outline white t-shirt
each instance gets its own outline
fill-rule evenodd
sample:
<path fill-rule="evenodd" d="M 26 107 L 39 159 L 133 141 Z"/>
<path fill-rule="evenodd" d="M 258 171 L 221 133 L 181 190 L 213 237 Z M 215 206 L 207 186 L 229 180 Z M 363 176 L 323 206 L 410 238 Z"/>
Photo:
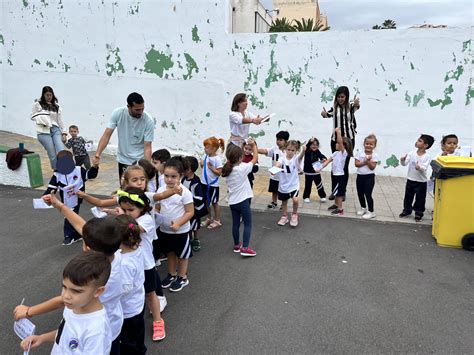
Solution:
<path fill-rule="evenodd" d="M 184 206 L 188 204 L 193 203 L 193 197 L 191 192 L 184 186 L 182 186 L 182 195 L 175 194 L 168 198 L 160 201 L 161 206 L 160 213 L 163 219 L 160 225 L 160 230 L 165 233 L 174 234 L 179 234 L 188 232 L 190 229 L 190 225 L 189 221 L 184 224 L 175 232 L 170 227 L 171 221 L 175 220 L 179 218 L 184 215 L 185 211 Z M 165 190 L 167 186 L 161 186 L 157 192 L 161 192 Z"/>
<path fill-rule="evenodd" d="M 283 170 L 279 174 L 280 174 L 278 191 L 282 193 L 289 193 L 299 189 L 300 186 L 299 181 L 299 176 L 298 174 L 300 166 L 301 161 L 299 160 L 296 154 L 290 161 L 284 156 L 280 157 L 279 161 Z"/>
<path fill-rule="evenodd" d="M 257 118 L 254 114 L 248 111 L 245 111 L 243 116 L 240 112 L 231 112 L 229 116 L 230 129 L 231 135 L 241 137 L 242 139 L 246 139 L 249 137 L 249 133 L 250 123 L 243 123 L 244 117 L 249 118 Z M 235 141 L 234 144 L 240 145 L 241 142 Z"/>
<path fill-rule="evenodd" d="M 208 167 L 203 167 L 202 170 L 202 176 L 201 180 L 203 184 L 215 187 L 219 186 L 218 176 L 213 173 Z M 216 169 L 222 168 L 223 165 L 220 157 L 216 155 L 217 156 L 211 157 L 207 156 L 207 160 L 205 160 L 205 164 L 206 164 L 210 162 L 215 170 Z M 205 170 L 207 174 L 207 179 L 206 181 L 206 176 L 204 172 Z M 212 181 L 217 180 L 214 182 Z"/>
<path fill-rule="evenodd" d="M 152 179 L 148 181 L 147 187 L 147 191 L 150 192 L 156 192 L 157 188 L 155 179 Z"/>
<path fill-rule="evenodd" d="M 361 175 L 365 175 L 374 174 L 376 169 L 372 170 L 366 165 L 363 166 L 358 168 L 357 169 L 357 174 Z M 355 159 L 360 161 L 361 162 L 367 161 L 366 156 L 367 156 L 364 150 L 360 150 L 355 153 L 354 157 Z M 377 154 L 373 152 L 372 155 L 371 161 L 374 162 L 378 162 L 378 156 Z"/>
<path fill-rule="evenodd" d="M 106 284 L 104 293 L 99 298 L 100 302 L 104 305 L 109 323 L 112 333 L 112 340 L 116 339 L 120 333 L 123 322 L 123 313 L 120 301 L 122 294 L 122 273 L 121 260 L 122 256 L 119 250 L 114 255 L 114 259 L 111 264 L 111 272 L 108 280 Z"/>
<path fill-rule="evenodd" d="M 127 253 L 122 253 L 122 268 L 123 278 L 122 280 L 123 294 L 121 298 L 123 313 L 125 319 L 130 318 L 139 314 L 142 312 L 144 306 L 145 296 L 144 283 L 145 279 L 144 272 L 145 269 L 144 264 L 144 258 L 141 247 L 139 247 L 135 250 Z"/>
<path fill-rule="evenodd" d="M 344 152 L 339 151 L 335 151 L 332 155 L 332 160 L 333 158 L 332 165 L 332 171 L 333 175 L 337 176 L 341 176 L 344 175 L 344 167 L 346 159 L 348 155 L 347 151 L 345 149 Z"/>
<path fill-rule="evenodd" d="M 96 354 L 110 354 L 111 344 L 113 340 L 111 330 L 109 326 L 105 309 L 85 314 L 76 314 L 70 309 L 64 307 L 63 318 L 57 332 L 51 354 L 56 355 L 60 355 L 71 354 L 76 355 L 81 354 L 85 355 Z"/>
<path fill-rule="evenodd" d="M 153 242 L 156 238 L 156 229 L 154 217 L 152 217 L 150 213 L 145 213 L 145 214 L 137 218 L 136 221 L 141 228 L 145 230 L 140 234 L 142 241 L 140 245 L 141 246 L 144 258 L 144 270 L 150 270 L 155 266 L 155 262 L 153 254 Z"/>
<path fill-rule="evenodd" d="M 229 205 L 237 204 L 249 198 L 253 198 L 253 192 L 251 188 L 250 183 L 247 176 L 252 170 L 254 164 L 250 163 L 241 163 L 238 165 L 233 167 L 232 171 L 229 176 L 225 177 L 227 184 L 228 189 Z"/>
<path fill-rule="evenodd" d="M 427 170 L 431 161 L 431 157 L 426 153 L 421 156 L 418 155 L 416 149 L 407 154 L 405 161 L 400 163 L 404 166 L 408 165 L 408 170 L 407 177 L 409 180 L 421 182 L 428 182 L 427 174 Z M 417 161 L 420 168 L 419 170 L 416 169 Z"/>
<path fill-rule="evenodd" d="M 272 167 L 276 165 L 276 164 L 280 159 L 282 157 L 285 155 L 283 151 L 277 146 L 270 148 L 267 152 L 267 156 L 272 158 Z M 280 175 L 280 173 L 273 175 L 270 176 L 270 179 L 277 181 L 279 181 Z"/>

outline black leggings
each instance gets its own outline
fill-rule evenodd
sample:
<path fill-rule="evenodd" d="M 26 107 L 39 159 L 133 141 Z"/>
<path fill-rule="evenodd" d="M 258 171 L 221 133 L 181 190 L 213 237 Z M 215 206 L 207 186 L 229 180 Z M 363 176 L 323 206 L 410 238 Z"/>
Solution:
<path fill-rule="evenodd" d="M 311 193 L 312 185 L 313 181 L 316 186 L 318 194 L 320 198 L 325 198 L 326 194 L 323 186 L 322 181 L 320 174 L 316 174 L 312 175 L 305 175 L 305 186 L 303 195 L 303 199 L 308 198 L 309 198 Z"/>
<path fill-rule="evenodd" d="M 368 212 L 374 212 L 374 204 L 372 194 L 374 188 L 375 182 L 375 174 L 370 174 L 364 175 L 358 174 L 356 180 L 356 184 L 357 192 L 360 204 L 362 208 L 367 208 L 368 204 Z M 367 200 L 367 205 L 365 204 Z"/>
<path fill-rule="evenodd" d="M 344 166 L 344 170 L 345 184 L 347 186 L 349 175 L 349 170 L 350 156 L 348 155 L 345 162 Z M 333 154 L 336 150 L 336 142 L 332 140 L 331 141 L 331 150 Z M 332 171 L 331 173 L 332 191 L 334 191 L 335 187 L 335 183 L 333 178 Z M 355 139 L 351 139 L 352 146 L 354 149 L 355 143 Z"/>

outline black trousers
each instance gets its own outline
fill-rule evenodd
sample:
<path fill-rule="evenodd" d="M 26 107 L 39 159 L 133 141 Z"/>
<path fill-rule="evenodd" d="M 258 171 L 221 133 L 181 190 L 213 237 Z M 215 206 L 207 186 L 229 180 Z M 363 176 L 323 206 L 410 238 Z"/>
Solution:
<path fill-rule="evenodd" d="M 145 343 L 145 336 L 144 313 L 144 308 L 141 313 L 133 317 L 124 319 L 120 335 L 120 354 L 134 355 L 145 354 L 147 350 Z"/>
<path fill-rule="evenodd" d="M 404 201 L 404 206 L 403 213 L 411 214 L 414 209 L 416 216 L 423 217 L 425 209 L 425 205 L 427 190 L 427 182 L 422 182 L 414 181 L 407 179 Z M 413 200 L 415 200 L 414 205 Z"/>
<path fill-rule="evenodd" d="M 368 212 L 374 212 L 374 204 L 372 194 L 374 188 L 375 182 L 375 174 L 371 174 L 363 175 L 358 174 L 356 180 L 356 185 L 358 197 L 360 204 L 362 208 L 368 208 Z"/>
<path fill-rule="evenodd" d="M 344 167 L 345 186 L 346 185 L 347 186 L 349 175 L 349 170 L 350 156 L 347 156 Z M 333 154 L 336 150 L 336 142 L 332 140 L 331 141 L 331 150 Z M 334 191 L 335 185 L 335 184 L 332 173 L 331 174 L 331 178 L 332 186 L 331 190 Z M 355 143 L 355 139 L 351 139 L 352 146 L 354 149 Z"/>
<path fill-rule="evenodd" d="M 305 175 L 305 185 L 303 195 L 303 199 L 310 197 L 313 181 L 317 189 L 318 194 L 320 198 L 325 198 L 326 194 L 322 183 L 321 175 L 320 174 L 317 174 L 313 175 Z"/>

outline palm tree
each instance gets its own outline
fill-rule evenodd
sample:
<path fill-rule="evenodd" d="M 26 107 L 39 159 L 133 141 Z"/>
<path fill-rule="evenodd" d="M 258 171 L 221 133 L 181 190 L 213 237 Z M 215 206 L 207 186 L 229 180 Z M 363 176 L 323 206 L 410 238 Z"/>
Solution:
<path fill-rule="evenodd" d="M 381 29 L 383 28 L 379 25 L 374 25 L 372 28 L 372 29 L 377 30 Z"/>
<path fill-rule="evenodd" d="M 310 32 L 325 31 L 329 29 L 329 27 L 324 27 L 324 26 L 319 20 L 315 23 L 313 19 L 312 18 L 308 19 L 301 18 L 303 19 L 301 21 L 297 20 L 295 20 L 296 24 L 294 25 L 293 26 L 296 32 Z"/>
<path fill-rule="evenodd" d="M 292 24 L 292 21 L 289 21 L 286 17 L 282 17 L 284 18 L 278 19 L 273 20 L 269 29 L 269 32 L 294 32 L 295 30 Z"/>
<path fill-rule="evenodd" d="M 382 27 L 385 29 L 396 29 L 396 22 L 390 19 L 385 20 L 382 24 Z"/>

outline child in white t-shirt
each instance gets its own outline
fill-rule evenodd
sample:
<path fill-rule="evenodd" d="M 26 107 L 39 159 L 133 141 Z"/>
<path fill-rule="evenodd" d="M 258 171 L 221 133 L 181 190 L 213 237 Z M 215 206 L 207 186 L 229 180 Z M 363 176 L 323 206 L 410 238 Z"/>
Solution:
<path fill-rule="evenodd" d="M 431 161 L 431 157 L 425 152 L 434 144 L 434 138 L 431 136 L 426 134 L 422 134 L 415 143 L 416 150 L 411 151 L 400 159 L 400 163 L 404 166 L 408 165 L 407 181 L 405 190 L 404 203 L 404 207 L 399 216 L 401 218 L 411 215 L 413 210 L 415 211 L 415 221 L 420 222 L 424 214 L 427 189 L 427 170 Z"/>
<path fill-rule="evenodd" d="M 220 218 L 221 214 L 219 203 L 219 177 L 221 174 L 223 164 L 220 157 L 216 154 L 220 148 L 224 152 L 225 142 L 223 138 L 209 137 L 203 141 L 205 152 L 205 158 L 199 162 L 202 169 L 202 174 L 201 181 L 203 185 L 203 191 L 209 211 L 208 217 L 206 219 L 203 223 L 208 229 L 214 229 L 222 226 Z M 214 212 L 214 218 L 212 218 L 211 207 Z"/>
<path fill-rule="evenodd" d="M 124 214 L 116 216 L 117 226 L 117 233 L 121 235 L 121 244 L 120 249 L 122 257 L 122 279 L 123 295 L 121 299 L 121 303 L 123 311 L 124 319 L 120 335 L 120 350 L 121 354 L 145 354 L 147 349 L 145 345 L 145 335 L 144 314 L 145 292 L 144 286 L 145 278 L 144 269 L 145 271 L 144 257 L 140 245 L 141 241 L 140 232 L 140 228 L 134 218 Z"/>
<path fill-rule="evenodd" d="M 109 354 L 111 349 L 112 336 L 104 306 L 100 302 L 99 298 L 103 293 L 111 271 L 111 265 L 107 257 L 103 254 L 88 251 L 81 254 L 72 259 L 66 266 L 63 272 L 63 284 L 61 298 L 64 305 L 63 318 L 58 329 L 44 334 L 27 336 L 21 343 L 21 348 L 26 352 L 30 348 L 35 348 L 46 342 L 54 343 L 51 354 Z"/>
<path fill-rule="evenodd" d="M 160 301 L 156 293 L 158 285 L 158 275 L 155 266 L 155 260 L 153 254 L 153 242 L 156 238 L 156 228 L 154 218 L 150 213 L 152 209 L 149 198 L 146 195 L 140 188 L 133 187 L 129 187 L 122 191 L 117 192 L 119 205 L 125 214 L 135 219 L 139 229 L 144 260 L 144 279 L 145 299 L 153 317 L 153 330 L 152 341 L 158 341 L 165 338 L 165 325 L 160 313 Z"/>
<path fill-rule="evenodd" d="M 357 168 L 357 173 L 356 186 L 361 209 L 357 211 L 357 215 L 365 219 L 369 219 L 377 217 L 374 211 L 374 202 L 372 197 L 372 193 L 375 185 L 375 175 L 374 171 L 378 162 L 378 157 L 374 150 L 377 143 L 377 138 L 373 133 L 364 138 L 364 150 L 355 152 L 355 165 Z"/>
<path fill-rule="evenodd" d="M 441 156 L 461 156 L 461 151 L 458 147 L 458 137 L 454 134 L 449 134 L 447 135 L 442 137 L 441 146 L 442 152 L 438 155 Z"/>
<path fill-rule="evenodd" d="M 232 215 L 232 233 L 234 241 L 234 252 L 247 257 L 256 256 L 256 252 L 249 246 L 250 242 L 252 225 L 252 216 L 250 207 L 250 203 L 253 193 L 249 180 L 247 177 L 252 170 L 258 159 L 258 153 L 256 144 L 252 139 L 247 139 L 253 151 L 253 156 L 251 162 L 243 163 L 242 161 L 244 154 L 243 149 L 235 145 L 229 145 L 226 152 L 227 161 L 222 170 L 222 176 L 226 178 L 228 188 L 229 200 L 229 205 Z M 243 240 L 243 244 L 240 240 L 240 225 L 241 217 L 244 223 Z"/>
<path fill-rule="evenodd" d="M 285 155 L 280 158 L 276 165 L 283 170 L 279 174 L 278 197 L 282 202 L 282 216 L 277 223 L 282 226 L 290 222 L 290 226 L 295 227 L 298 225 L 298 215 L 299 197 L 298 199 L 300 185 L 299 176 L 301 162 L 305 153 L 306 146 L 304 146 L 299 155 L 296 155 L 299 151 L 301 147 L 301 143 L 299 141 L 291 140 L 286 143 Z M 293 209 L 291 217 L 291 220 L 288 219 L 288 200 L 291 198 L 293 202 Z"/>
<path fill-rule="evenodd" d="M 259 148 L 258 151 L 259 154 L 263 154 L 272 158 L 272 166 L 276 166 L 280 158 L 284 156 L 284 150 L 288 141 L 290 136 L 289 132 L 285 131 L 279 131 L 276 135 L 276 146 L 267 149 L 263 148 Z M 272 200 L 267 206 L 267 208 L 272 209 L 277 208 L 278 192 L 279 178 L 279 174 L 275 174 L 270 176 L 268 191 L 272 193 Z"/>
<path fill-rule="evenodd" d="M 192 252 L 190 242 L 190 219 L 194 216 L 193 194 L 186 188 L 182 186 L 182 196 L 174 195 L 166 199 L 160 200 L 160 212 L 163 217 L 158 232 L 158 242 L 159 248 L 168 256 L 168 274 L 161 284 L 163 288 L 168 288 L 173 292 L 179 292 L 190 283 L 187 276 L 189 258 L 192 256 Z M 164 176 L 165 182 L 165 186 L 161 186 L 158 192 L 164 191 L 166 189 L 173 189 L 179 185 L 184 172 L 182 157 L 174 157 L 165 163 Z"/>
<path fill-rule="evenodd" d="M 336 146 L 336 150 L 328 160 L 323 163 L 320 170 L 315 171 L 319 172 L 332 161 L 332 171 L 334 187 L 332 193 L 335 197 L 335 204 L 329 207 L 328 210 L 332 210 L 331 214 L 342 216 L 344 212 L 342 204 L 346 191 L 347 180 L 344 175 L 344 168 L 347 156 L 352 156 L 352 144 L 349 138 L 341 136 L 340 128 L 335 128 Z"/>

